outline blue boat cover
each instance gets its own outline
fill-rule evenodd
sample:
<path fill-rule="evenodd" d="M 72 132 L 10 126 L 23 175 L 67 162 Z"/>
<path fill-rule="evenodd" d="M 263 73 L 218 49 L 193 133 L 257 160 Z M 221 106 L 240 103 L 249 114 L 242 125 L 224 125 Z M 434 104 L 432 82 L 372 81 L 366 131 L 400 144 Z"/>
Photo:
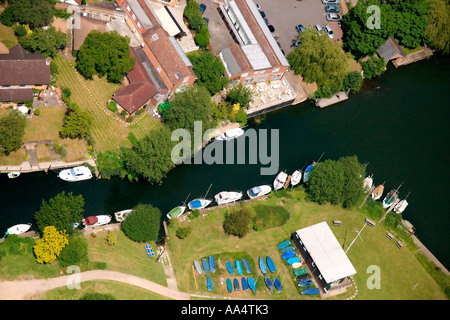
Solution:
<path fill-rule="evenodd" d="M 242 266 L 240 261 L 238 260 L 235 262 L 238 275 L 242 275 Z"/>
<path fill-rule="evenodd" d="M 273 282 L 274 282 L 274 285 L 278 291 L 282 291 L 282 285 L 279 279 L 277 278 L 275 278 Z"/>
<path fill-rule="evenodd" d="M 273 284 L 270 278 L 269 277 L 265 277 L 264 280 L 267 287 L 271 292 L 273 289 Z"/>
<path fill-rule="evenodd" d="M 289 246 L 284 248 L 280 251 L 283 253 L 285 253 L 290 251 L 294 251 L 296 249 L 292 246 Z"/>
<path fill-rule="evenodd" d="M 276 247 L 279 249 L 280 249 L 284 248 L 290 244 L 290 241 L 285 241 L 281 243 Z"/>
<path fill-rule="evenodd" d="M 301 292 L 302 294 L 311 295 L 315 295 L 320 293 L 320 290 L 317 288 L 309 288 L 307 289 L 306 289 Z"/>
<path fill-rule="evenodd" d="M 211 272 L 215 272 L 215 263 L 214 258 L 213 256 L 209 256 L 209 267 Z"/>
<path fill-rule="evenodd" d="M 235 291 L 239 291 L 240 288 L 238 279 L 236 278 L 234 278 L 233 282 Z"/>
<path fill-rule="evenodd" d="M 248 286 L 247 281 L 245 277 L 242 277 L 241 279 L 242 289 L 244 290 L 248 290 Z"/>
<path fill-rule="evenodd" d="M 190 205 L 193 209 L 198 208 L 199 208 L 203 205 L 202 204 L 200 200 L 194 200 L 189 203 Z"/>
<path fill-rule="evenodd" d="M 298 257 L 291 257 L 293 258 L 289 258 L 287 261 L 288 264 L 292 264 L 296 262 L 300 262 L 300 258 Z"/>
<path fill-rule="evenodd" d="M 254 277 L 248 277 L 247 280 L 248 287 L 254 292 L 256 288 L 255 286 L 255 282 L 253 278 Z"/>
<path fill-rule="evenodd" d="M 207 277 L 207 289 L 210 291 L 212 291 L 213 287 L 213 285 L 212 281 L 210 277 Z"/>
<path fill-rule="evenodd" d="M 259 259 L 259 263 L 260 269 L 263 275 L 267 274 L 267 270 L 266 265 L 262 257 L 260 255 Z"/>
<path fill-rule="evenodd" d="M 244 265 L 246 269 L 247 274 L 248 273 L 251 273 L 251 269 L 249 264 L 247 260 L 246 259 L 242 259 Z"/>
<path fill-rule="evenodd" d="M 266 258 L 267 265 L 269 269 L 271 272 L 275 272 L 276 270 L 273 260 L 268 256 Z"/>
<path fill-rule="evenodd" d="M 299 286 L 308 287 L 312 285 L 313 285 L 313 281 L 310 279 L 306 279 L 301 281 L 300 281 L 298 285 Z"/>
<path fill-rule="evenodd" d="M 204 257 L 202 260 L 202 262 L 203 268 L 206 274 L 209 274 L 209 266 L 207 261 Z"/>
<path fill-rule="evenodd" d="M 228 277 L 226 281 L 227 286 L 227 290 L 230 292 L 234 291 L 233 290 L 232 283 L 230 279 Z"/>
<path fill-rule="evenodd" d="M 295 256 L 295 252 L 293 251 L 288 251 L 290 252 L 283 253 L 281 257 L 283 258 L 281 259 L 288 259 L 294 256 Z"/>
<path fill-rule="evenodd" d="M 228 261 L 227 260 L 226 264 L 228 272 L 232 275 L 234 275 L 234 271 L 232 266 L 230 262 Z"/>

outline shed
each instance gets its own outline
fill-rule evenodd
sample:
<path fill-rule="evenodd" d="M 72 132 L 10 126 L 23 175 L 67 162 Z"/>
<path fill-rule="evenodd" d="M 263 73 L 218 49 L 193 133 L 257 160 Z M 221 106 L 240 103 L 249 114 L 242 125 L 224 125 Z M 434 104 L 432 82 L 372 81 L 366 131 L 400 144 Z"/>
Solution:
<path fill-rule="evenodd" d="M 393 37 L 389 37 L 384 44 L 377 49 L 377 54 L 381 57 L 383 58 L 386 63 L 392 60 L 396 60 L 397 59 L 406 57 L 406 55 L 398 43 Z"/>

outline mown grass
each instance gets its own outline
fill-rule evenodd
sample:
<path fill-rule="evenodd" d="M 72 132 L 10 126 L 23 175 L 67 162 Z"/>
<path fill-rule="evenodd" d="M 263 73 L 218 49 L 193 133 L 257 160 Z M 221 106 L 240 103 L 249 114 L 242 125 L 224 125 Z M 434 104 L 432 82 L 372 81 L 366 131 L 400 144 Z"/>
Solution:
<path fill-rule="evenodd" d="M 9 49 L 15 46 L 18 42 L 17 38 L 15 36 L 14 32 L 12 28 L 4 25 L 1 22 L 0 24 L 0 42 L 1 42 Z"/>

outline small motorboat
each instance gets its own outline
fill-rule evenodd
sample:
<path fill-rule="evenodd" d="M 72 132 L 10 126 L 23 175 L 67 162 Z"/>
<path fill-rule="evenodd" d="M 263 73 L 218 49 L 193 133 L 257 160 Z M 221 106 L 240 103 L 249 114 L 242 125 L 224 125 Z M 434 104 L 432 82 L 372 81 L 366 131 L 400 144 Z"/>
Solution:
<path fill-rule="evenodd" d="M 261 186 L 257 186 L 252 188 L 247 191 L 247 194 L 251 199 L 259 197 L 267 194 L 271 192 L 272 189 L 271 186 L 267 185 L 263 185 Z"/>
<path fill-rule="evenodd" d="M 371 196 L 373 200 L 377 200 L 380 199 L 383 193 L 384 189 L 384 185 L 378 185 L 371 194 Z"/>
<path fill-rule="evenodd" d="M 280 172 L 277 176 L 275 180 L 274 181 L 273 186 L 274 184 L 274 190 L 278 190 L 284 187 L 284 185 L 286 182 L 287 178 L 287 174 L 284 172 Z"/>
<path fill-rule="evenodd" d="M 291 181 L 291 186 L 293 187 L 301 182 L 302 174 L 301 170 L 297 170 L 292 174 L 291 178 L 290 183 Z"/>
<path fill-rule="evenodd" d="M 16 178 L 20 176 L 20 172 L 10 172 L 7 174 L 8 178 L 12 179 Z"/>
<path fill-rule="evenodd" d="M 212 201 L 212 200 L 207 199 L 203 199 L 197 198 L 199 199 L 195 199 L 188 203 L 188 208 L 191 210 L 199 209 L 199 210 L 204 208 L 209 205 Z"/>
<path fill-rule="evenodd" d="M 123 222 L 127 216 L 132 210 L 133 209 L 126 209 L 128 210 L 124 210 L 117 212 L 114 214 L 115 216 L 116 221 L 121 222 Z"/>
<path fill-rule="evenodd" d="M 373 184 L 373 179 L 371 174 L 370 176 L 366 177 L 363 182 L 363 188 L 366 193 L 372 188 Z"/>
<path fill-rule="evenodd" d="M 184 213 L 186 209 L 186 206 L 178 206 L 174 208 L 166 215 L 168 219 L 171 219 L 176 218 Z"/>
<path fill-rule="evenodd" d="M 70 169 L 65 169 L 60 172 L 58 176 L 61 179 L 65 181 L 72 182 L 87 180 L 92 178 L 92 173 L 90 169 L 86 166 L 77 166 L 79 167 L 74 167 Z"/>
<path fill-rule="evenodd" d="M 22 234 L 26 232 L 31 228 L 32 224 L 30 223 L 26 224 L 18 224 L 11 227 L 7 229 L 7 230 L 4 236 L 13 234 L 17 235 Z"/>
<path fill-rule="evenodd" d="M 214 198 L 217 204 L 220 205 L 234 202 L 239 200 L 242 198 L 243 194 L 242 192 L 232 191 L 222 191 L 214 196 Z"/>
<path fill-rule="evenodd" d="M 396 214 L 400 214 L 401 213 L 405 210 L 408 205 L 408 203 L 405 198 L 404 200 L 402 200 L 395 206 L 393 210 Z"/>
<path fill-rule="evenodd" d="M 111 220 L 111 216 L 109 215 L 100 215 L 96 216 L 90 216 L 86 218 L 81 221 L 83 226 L 85 227 L 92 226 L 99 226 L 108 224 Z"/>
<path fill-rule="evenodd" d="M 246 132 L 241 128 L 235 128 L 226 131 L 215 138 L 215 140 L 220 141 L 229 141 L 237 138 L 242 135 Z"/>

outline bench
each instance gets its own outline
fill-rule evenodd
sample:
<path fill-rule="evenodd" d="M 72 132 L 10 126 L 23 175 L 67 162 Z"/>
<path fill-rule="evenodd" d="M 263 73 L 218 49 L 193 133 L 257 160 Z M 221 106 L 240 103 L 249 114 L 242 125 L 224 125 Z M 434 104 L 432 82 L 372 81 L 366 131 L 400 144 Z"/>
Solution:
<path fill-rule="evenodd" d="M 333 225 L 336 226 L 340 226 L 342 222 L 339 220 L 333 220 Z"/>
<path fill-rule="evenodd" d="M 392 240 L 393 239 L 393 235 L 392 234 L 388 232 L 386 235 L 386 237 L 390 240 Z"/>
<path fill-rule="evenodd" d="M 365 221 L 369 226 L 373 227 L 377 224 L 375 222 L 367 218 L 366 217 Z"/>
<path fill-rule="evenodd" d="M 402 242 L 398 241 L 397 240 L 396 244 L 398 248 L 402 248 L 403 246 Z"/>

